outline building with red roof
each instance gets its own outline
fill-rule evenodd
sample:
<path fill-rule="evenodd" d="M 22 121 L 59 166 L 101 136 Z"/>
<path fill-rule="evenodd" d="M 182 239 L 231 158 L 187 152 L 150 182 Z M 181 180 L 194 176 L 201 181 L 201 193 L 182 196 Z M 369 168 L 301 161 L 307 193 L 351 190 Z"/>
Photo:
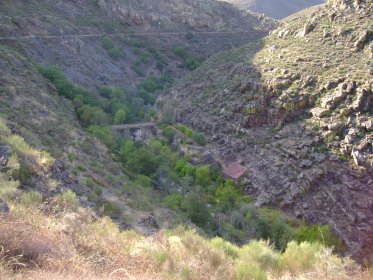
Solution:
<path fill-rule="evenodd" d="M 223 175 L 224 179 L 228 180 L 229 179 L 233 180 L 236 182 L 240 180 L 246 174 L 248 170 L 247 168 L 239 164 L 239 163 L 234 162 L 223 166 Z"/>

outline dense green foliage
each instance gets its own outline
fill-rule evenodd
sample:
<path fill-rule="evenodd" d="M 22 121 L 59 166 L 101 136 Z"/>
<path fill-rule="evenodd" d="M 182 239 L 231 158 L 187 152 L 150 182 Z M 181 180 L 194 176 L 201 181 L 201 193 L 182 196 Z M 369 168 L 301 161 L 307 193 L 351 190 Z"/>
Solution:
<path fill-rule="evenodd" d="M 188 53 L 184 48 L 180 47 L 176 47 L 174 50 L 175 55 L 176 55 L 182 59 L 184 64 L 189 70 L 193 70 L 197 69 L 200 65 L 201 64 L 199 60 Z"/>
<path fill-rule="evenodd" d="M 164 205 L 184 216 L 188 217 L 195 224 L 205 230 L 206 234 L 216 235 L 235 242 L 242 243 L 252 239 L 269 239 L 276 249 L 284 251 L 291 240 L 303 241 L 322 242 L 329 246 L 342 246 L 335 238 L 327 226 L 307 226 L 302 222 L 289 219 L 281 212 L 269 209 L 257 209 L 253 207 L 248 197 L 243 196 L 239 186 L 235 185 L 232 181 L 226 181 L 220 178 L 220 172 L 211 169 L 209 165 L 194 166 L 188 157 L 179 155 L 178 143 L 187 144 L 193 143 L 203 146 L 207 144 L 205 134 L 193 130 L 183 125 L 173 125 L 175 112 L 173 104 L 156 104 L 160 107 L 159 121 L 163 123 L 161 137 L 157 139 L 152 139 L 148 144 L 126 140 L 118 141 L 114 139 L 111 130 L 107 125 L 139 121 L 143 120 L 145 115 L 145 106 L 154 104 L 157 94 L 172 81 L 167 78 L 150 77 L 142 82 L 136 94 L 130 94 L 124 89 L 108 87 L 101 87 L 97 94 L 76 86 L 66 79 L 61 70 L 56 67 L 45 67 L 38 66 L 39 71 L 56 86 L 58 93 L 73 101 L 79 118 L 88 131 L 108 146 L 134 178 L 134 182 L 146 188 L 153 188 L 158 191 L 163 198 Z M 114 203 L 104 202 L 104 213 L 114 217 L 119 215 L 120 210 Z M 174 50 L 179 57 L 186 57 L 184 49 Z M 103 190 L 88 182 L 98 196 Z"/>
<path fill-rule="evenodd" d="M 125 54 L 123 50 L 114 45 L 113 41 L 107 36 L 104 36 L 102 39 L 102 46 L 106 51 L 109 56 L 113 59 L 117 59 L 124 58 L 125 56 Z"/>
<path fill-rule="evenodd" d="M 103 126 L 111 124 L 118 124 L 138 122 L 142 121 L 145 117 L 149 106 L 153 105 L 159 93 L 164 89 L 168 87 L 172 84 L 172 79 L 167 76 L 158 77 L 154 76 L 149 77 L 139 84 L 137 91 L 130 93 L 125 88 L 117 88 L 104 86 L 98 89 L 98 95 L 92 91 L 76 86 L 66 78 L 63 72 L 59 67 L 55 66 L 44 67 L 37 64 L 37 68 L 42 75 L 54 84 L 59 94 L 73 101 L 78 116 L 82 124 L 87 127 L 93 125 Z M 111 42 L 107 41 L 104 46 L 109 47 Z"/>

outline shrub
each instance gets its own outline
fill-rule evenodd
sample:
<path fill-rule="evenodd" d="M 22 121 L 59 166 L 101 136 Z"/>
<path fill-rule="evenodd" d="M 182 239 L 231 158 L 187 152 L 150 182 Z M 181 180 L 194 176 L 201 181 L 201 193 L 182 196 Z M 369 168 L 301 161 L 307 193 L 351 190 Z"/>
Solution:
<path fill-rule="evenodd" d="M 6 199 L 12 199 L 16 195 L 18 188 L 20 185 L 19 181 L 9 180 L 4 178 L 3 174 L 0 174 L 0 197 L 2 197 Z"/>
<path fill-rule="evenodd" d="M 258 264 L 254 263 L 239 263 L 235 268 L 233 279 L 238 280 L 267 280 L 267 277 L 265 272 L 261 270 Z"/>
<path fill-rule="evenodd" d="M 119 124 L 123 124 L 125 122 L 127 115 L 126 111 L 124 109 L 120 109 L 115 113 L 114 120 L 114 124 L 118 125 Z"/>
<path fill-rule="evenodd" d="M 186 59 L 188 57 L 188 53 L 187 52 L 184 48 L 180 47 L 177 47 L 174 49 L 174 53 L 178 56 L 183 59 Z"/>
<path fill-rule="evenodd" d="M 223 212 L 233 208 L 236 204 L 242 200 L 242 195 L 239 190 L 235 187 L 233 181 L 229 180 L 217 188 L 215 193 L 215 197 L 218 201 L 218 205 L 222 208 Z"/>
<path fill-rule="evenodd" d="M 85 185 L 90 188 L 92 188 L 95 184 L 93 180 L 91 179 L 93 178 L 87 178 L 85 182 Z"/>
<path fill-rule="evenodd" d="M 196 193 L 191 193 L 186 197 L 182 204 L 182 208 L 184 208 L 193 223 L 202 228 L 208 229 L 210 224 L 211 218 L 210 212 L 207 206 L 207 203 L 204 198 L 200 195 Z"/>
<path fill-rule="evenodd" d="M 95 191 L 96 195 L 101 196 L 103 192 L 102 188 L 98 186 L 97 186 L 94 191 Z"/>
<path fill-rule="evenodd" d="M 292 273 L 299 273 L 304 272 L 312 268 L 316 263 L 319 259 L 320 254 L 322 250 L 322 246 L 318 243 L 314 243 L 304 242 L 298 244 L 294 240 L 288 244 L 286 251 L 283 254 L 281 258 L 281 264 L 288 270 Z"/>
<path fill-rule="evenodd" d="M 113 59 L 117 59 L 125 57 L 124 56 L 124 54 L 122 50 L 117 47 L 114 47 L 108 50 L 107 51 L 108 55 Z"/>
<path fill-rule="evenodd" d="M 116 203 L 109 201 L 104 203 L 104 214 L 109 216 L 112 217 L 116 217 L 120 216 L 122 212 L 120 208 Z"/>
<path fill-rule="evenodd" d="M 317 225 L 313 225 L 309 227 L 308 227 L 304 224 L 301 225 L 301 226 L 297 228 L 294 234 L 295 239 L 299 242 L 307 241 L 310 242 L 317 242 L 322 244 L 325 245 L 323 246 L 340 248 L 342 246 L 341 242 L 337 239 L 336 239 L 329 226 L 327 225 L 323 225 L 321 226 Z"/>
<path fill-rule="evenodd" d="M 32 192 L 24 193 L 20 198 L 20 200 L 21 204 L 27 207 L 34 207 L 39 206 L 42 202 L 42 196 L 40 193 L 33 191 Z"/>
<path fill-rule="evenodd" d="M 136 183 L 141 186 L 143 187 L 150 188 L 151 188 L 152 184 L 152 179 L 150 177 L 143 175 L 138 175 L 136 179 Z"/>
<path fill-rule="evenodd" d="M 285 250 L 288 242 L 293 239 L 293 231 L 291 227 L 286 223 L 286 219 L 280 211 L 266 208 L 262 208 L 259 212 L 259 217 L 257 221 L 257 228 L 261 238 L 270 240 L 274 242 L 276 249 L 281 250 Z"/>
<path fill-rule="evenodd" d="M 196 183 L 204 187 L 206 187 L 210 181 L 210 170 L 209 166 L 205 165 L 205 166 L 198 167 L 196 170 Z"/>
<path fill-rule="evenodd" d="M 272 225 L 271 234 L 271 239 L 274 243 L 276 249 L 279 250 L 283 251 L 285 250 L 288 243 L 289 242 L 293 239 L 293 229 L 282 220 L 276 220 L 274 224 Z"/>
<path fill-rule="evenodd" d="M 176 126 L 176 128 L 181 132 L 185 135 L 184 136 L 189 138 L 193 136 L 193 130 L 190 129 L 184 125 L 180 125 L 182 124 Z"/>
<path fill-rule="evenodd" d="M 182 159 L 183 160 L 178 160 L 175 164 L 175 169 L 180 175 L 184 177 L 185 176 L 192 176 L 194 177 L 196 173 L 196 167 Z"/>
<path fill-rule="evenodd" d="M 174 139 L 174 138 L 176 134 L 173 128 L 169 126 L 168 126 L 162 129 L 162 136 L 166 138 L 168 144 L 169 144 L 173 143 Z"/>
<path fill-rule="evenodd" d="M 118 59 L 123 57 L 124 55 L 123 51 L 117 47 L 115 45 L 111 39 L 107 36 L 103 36 L 102 41 L 102 46 L 106 51 L 109 56 L 114 59 Z"/>
<path fill-rule="evenodd" d="M 99 139 L 107 146 L 110 148 L 111 147 L 114 145 L 114 138 L 111 129 L 108 127 L 104 127 L 95 125 L 88 127 L 88 132 L 90 133 Z"/>
<path fill-rule="evenodd" d="M 192 136 L 194 143 L 195 141 L 198 145 L 202 146 L 205 146 L 207 143 L 207 141 L 204 133 L 200 132 L 195 132 L 194 134 L 193 132 L 193 138 Z"/>
<path fill-rule="evenodd" d="M 193 70 L 197 69 L 200 65 L 201 64 L 200 61 L 195 58 L 192 57 L 188 57 L 185 62 L 185 63 L 189 70 Z"/>
<path fill-rule="evenodd" d="M 270 247 L 262 241 L 253 241 L 246 245 L 241 248 L 239 254 L 240 260 L 247 262 L 253 262 L 258 264 L 262 269 L 269 270 L 273 270 L 279 268 L 280 258 L 280 254 L 276 252 Z"/>
<path fill-rule="evenodd" d="M 85 105 L 80 108 L 79 108 L 77 112 L 79 117 L 81 121 L 84 126 L 88 126 L 92 125 L 103 126 L 108 124 L 108 118 L 104 111 L 100 108 L 89 105 Z"/>
<path fill-rule="evenodd" d="M 190 55 L 185 49 L 181 47 L 178 47 L 174 49 L 174 53 L 183 60 L 184 64 L 186 65 L 189 70 L 194 70 L 200 66 L 200 61 Z"/>
<path fill-rule="evenodd" d="M 27 155 L 30 151 L 31 150 L 30 147 L 24 140 L 21 136 L 12 134 L 8 137 L 7 138 L 7 143 L 12 147 L 10 148 L 18 154 L 20 154 Z"/>
<path fill-rule="evenodd" d="M 70 190 L 66 190 L 68 191 L 65 191 L 58 197 L 60 204 L 63 208 L 65 210 L 69 210 L 74 211 L 78 209 L 79 203 L 78 199 L 76 195 L 73 191 Z"/>
<path fill-rule="evenodd" d="M 33 186 L 32 178 L 33 172 L 34 172 L 32 167 L 27 162 L 23 161 L 24 162 L 21 162 L 19 169 L 13 169 L 11 174 L 15 180 L 17 180 L 22 184 L 31 186 L 32 184 Z"/>
<path fill-rule="evenodd" d="M 112 40 L 107 36 L 103 36 L 102 41 L 102 46 L 105 50 L 109 50 L 113 48 L 114 48 L 114 44 Z"/>
<path fill-rule="evenodd" d="M 215 248 L 222 249 L 226 254 L 234 259 L 238 258 L 239 254 L 239 248 L 232 244 L 233 243 L 228 242 L 223 239 L 219 237 L 216 237 L 210 240 L 210 244 Z"/>
<path fill-rule="evenodd" d="M 152 93 L 163 88 L 163 85 L 165 81 L 162 80 L 162 78 L 154 77 L 156 76 L 152 76 L 148 78 L 140 84 L 140 87 L 146 90 L 147 92 Z"/>
<path fill-rule="evenodd" d="M 192 32 L 188 32 L 186 35 L 186 37 L 188 40 L 192 40 L 194 38 L 194 34 Z"/>
<path fill-rule="evenodd" d="M 176 210 L 181 208 L 181 203 L 182 205 L 183 198 L 180 194 L 176 193 L 169 195 L 164 198 L 164 201 L 167 207 L 171 209 Z"/>
<path fill-rule="evenodd" d="M 136 148 L 136 152 L 130 153 L 127 155 L 126 162 L 128 167 L 134 172 L 143 174 L 148 176 L 154 173 L 155 173 L 159 166 L 161 161 L 161 157 L 154 154 L 148 149 L 145 147 L 141 147 L 137 149 Z"/>

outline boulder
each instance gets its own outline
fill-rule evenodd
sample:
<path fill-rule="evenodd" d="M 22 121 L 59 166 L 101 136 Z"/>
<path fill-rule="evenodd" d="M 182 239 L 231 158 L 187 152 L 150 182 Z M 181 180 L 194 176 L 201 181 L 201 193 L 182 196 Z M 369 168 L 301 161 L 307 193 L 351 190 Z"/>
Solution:
<path fill-rule="evenodd" d="M 339 122 L 333 122 L 335 123 L 328 124 L 328 129 L 331 131 L 335 132 L 340 130 L 343 126 L 344 125 L 343 122 L 337 121 Z"/>
<path fill-rule="evenodd" d="M 331 111 L 331 110 L 324 108 L 315 108 L 311 110 L 311 114 L 315 117 L 321 118 L 328 115 Z"/>
<path fill-rule="evenodd" d="M 368 40 L 369 35 L 369 31 L 367 30 L 365 31 L 360 35 L 358 39 L 355 43 L 355 47 L 358 51 L 359 50 L 363 49 Z"/>
<path fill-rule="evenodd" d="M 365 159 L 362 153 L 362 152 L 353 149 L 352 154 L 351 154 L 353 158 L 354 162 L 357 166 L 364 166 L 365 162 Z"/>
<path fill-rule="evenodd" d="M 279 48 L 279 46 L 277 45 L 273 45 L 269 48 L 269 52 L 276 52 Z"/>
<path fill-rule="evenodd" d="M 310 168 L 313 164 L 314 163 L 310 160 L 304 160 L 300 163 L 300 167 L 303 168 Z"/>
<path fill-rule="evenodd" d="M 287 29 L 283 29 L 285 30 L 280 30 L 278 33 L 278 38 L 284 38 L 288 35 L 290 31 Z"/>
<path fill-rule="evenodd" d="M 7 165 L 9 157 L 10 151 L 10 147 L 8 146 L 3 145 L 1 146 L 0 147 L 0 167 L 5 167 Z"/>
<path fill-rule="evenodd" d="M 369 119 L 371 120 L 366 121 L 364 125 L 366 126 L 364 127 L 368 130 L 366 131 L 372 131 L 373 129 L 373 119 Z"/>
<path fill-rule="evenodd" d="M 7 203 L 0 197 L 0 216 L 9 212 L 9 208 Z"/>
<path fill-rule="evenodd" d="M 300 34 L 303 38 L 304 37 L 308 34 L 314 30 L 315 26 L 315 24 L 309 22 L 309 23 L 306 24 Z"/>

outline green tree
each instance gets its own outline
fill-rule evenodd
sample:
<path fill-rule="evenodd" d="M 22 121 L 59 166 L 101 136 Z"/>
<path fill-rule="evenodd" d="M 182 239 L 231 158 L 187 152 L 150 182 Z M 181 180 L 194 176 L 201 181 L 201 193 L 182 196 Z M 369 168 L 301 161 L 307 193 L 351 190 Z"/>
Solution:
<path fill-rule="evenodd" d="M 229 180 L 222 185 L 218 187 L 215 193 L 215 197 L 219 202 L 220 207 L 221 206 L 224 211 L 231 209 L 235 206 L 235 204 L 241 201 L 242 199 L 242 195 L 239 190 L 235 187 L 233 181 Z"/>
<path fill-rule="evenodd" d="M 168 144 L 171 144 L 174 140 L 174 138 L 176 134 L 173 128 L 169 126 L 168 126 L 162 130 L 162 136 L 166 138 Z"/>
<path fill-rule="evenodd" d="M 83 125 L 87 126 L 92 125 L 96 125 L 103 126 L 108 124 L 108 117 L 102 109 L 88 105 L 85 105 L 78 109 L 78 115 L 83 124 Z"/>
<path fill-rule="evenodd" d="M 211 221 L 211 215 L 209 210 L 207 206 L 207 203 L 203 196 L 199 194 L 195 193 L 191 193 L 186 197 L 182 204 L 182 209 L 183 207 L 186 211 L 192 222 L 196 224 L 199 227 L 203 228 L 208 229 Z"/>
<path fill-rule="evenodd" d="M 99 139 L 106 145 L 109 147 L 113 147 L 114 145 L 114 140 L 111 129 L 108 127 L 104 127 L 93 125 L 88 128 L 88 132 L 89 132 L 93 135 Z"/>
<path fill-rule="evenodd" d="M 114 120 L 114 124 L 118 125 L 119 124 L 123 124 L 125 122 L 127 115 L 126 111 L 124 109 L 120 109 L 115 113 Z"/>

